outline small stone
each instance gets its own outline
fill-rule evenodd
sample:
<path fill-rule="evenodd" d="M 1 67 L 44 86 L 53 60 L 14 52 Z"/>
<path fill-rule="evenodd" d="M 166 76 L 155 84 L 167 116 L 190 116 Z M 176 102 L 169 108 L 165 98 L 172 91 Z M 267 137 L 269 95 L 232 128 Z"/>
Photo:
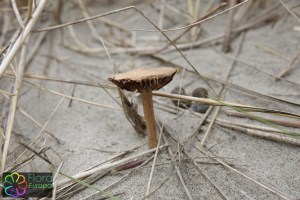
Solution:
<path fill-rule="evenodd" d="M 195 97 L 203 98 L 207 98 L 208 97 L 208 93 L 206 89 L 204 88 L 198 87 L 200 88 L 196 88 L 193 92 L 192 95 Z"/>
<path fill-rule="evenodd" d="M 192 96 L 202 98 L 206 98 L 208 97 L 208 93 L 206 89 L 204 88 L 198 87 L 200 88 L 196 88 L 192 93 Z M 196 112 L 201 113 L 205 113 L 209 107 L 209 105 L 199 104 L 193 104 L 191 108 L 193 110 Z"/>
<path fill-rule="evenodd" d="M 188 108 L 191 106 L 191 103 L 187 101 L 179 100 L 172 100 L 173 104 L 177 107 L 178 105 L 179 107 L 187 109 Z M 170 92 L 173 94 L 187 95 L 186 94 L 184 88 L 176 87 Z"/>
<path fill-rule="evenodd" d="M 191 107 L 191 109 L 195 111 L 195 112 L 202 113 L 202 114 L 206 112 L 209 107 L 208 105 L 193 104 Z"/>

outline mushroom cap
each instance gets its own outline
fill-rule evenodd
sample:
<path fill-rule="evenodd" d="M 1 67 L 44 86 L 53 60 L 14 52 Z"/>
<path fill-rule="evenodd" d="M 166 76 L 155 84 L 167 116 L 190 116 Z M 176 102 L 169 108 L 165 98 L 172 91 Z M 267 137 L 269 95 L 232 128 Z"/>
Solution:
<path fill-rule="evenodd" d="M 171 81 L 177 70 L 173 68 L 167 67 L 162 67 L 160 68 L 156 68 L 152 69 L 142 68 L 135 69 L 124 73 L 116 74 L 108 78 L 108 80 L 112 82 L 122 89 L 124 89 L 128 91 L 133 91 L 138 90 L 140 93 L 146 90 L 158 90 L 163 87 Z"/>

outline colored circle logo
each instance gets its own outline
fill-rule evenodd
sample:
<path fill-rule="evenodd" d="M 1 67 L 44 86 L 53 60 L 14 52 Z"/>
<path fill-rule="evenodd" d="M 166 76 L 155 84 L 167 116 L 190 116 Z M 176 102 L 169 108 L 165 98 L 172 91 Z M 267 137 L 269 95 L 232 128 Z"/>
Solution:
<path fill-rule="evenodd" d="M 28 183 L 25 178 L 26 177 L 15 172 L 8 175 L 7 174 L 3 180 L 2 186 L 5 193 L 7 195 L 15 198 L 23 196 L 26 192 L 26 190 L 28 187 Z"/>

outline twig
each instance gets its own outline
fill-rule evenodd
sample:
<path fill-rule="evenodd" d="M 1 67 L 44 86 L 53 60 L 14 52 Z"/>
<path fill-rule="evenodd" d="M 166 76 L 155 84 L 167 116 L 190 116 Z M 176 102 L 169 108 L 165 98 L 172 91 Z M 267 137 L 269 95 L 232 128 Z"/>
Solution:
<path fill-rule="evenodd" d="M 21 54 L 20 61 L 17 67 L 17 72 L 15 80 L 14 92 L 15 96 L 12 96 L 11 104 L 8 119 L 6 126 L 5 133 L 5 138 L 6 138 L 4 143 L 2 156 L 1 169 L 2 173 L 4 171 L 8 152 L 9 144 L 10 144 L 11 134 L 13 129 L 16 111 L 19 97 L 22 83 L 23 79 L 23 75 L 25 66 L 25 59 L 27 50 L 27 46 L 25 44 L 22 49 Z"/>
<path fill-rule="evenodd" d="M 249 1 L 249 2 L 240 7 L 240 10 L 239 8 L 235 14 L 234 13 L 233 22 L 238 25 L 239 25 L 245 16 L 246 15 L 253 4 L 253 1 Z"/>
<path fill-rule="evenodd" d="M 152 180 L 154 172 L 155 166 L 156 166 L 156 162 L 159 150 L 159 148 L 160 146 L 163 133 L 163 127 L 161 127 L 160 136 L 158 142 L 158 143 L 155 149 L 155 153 L 153 163 L 151 169 L 149 178 L 147 186 L 147 188 L 145 196 L 148 196 L 150 192 Z"/>
<path fill-rule="evenodd" d="M 35 156 L 34 154 L 30 156 L 24 160 L 17 164 L 11 166 L 7 168 L 6 169 L 7 172 L 12 171 L 18 171 L 16 170 L 20 169 L 28 164 L 32 161 Z M 41 153 L 39 154 L 44 153 L 50 149 L 49 146 L 48 148 L 44 148 L 37 152 Z"/>
<path fill-rule="evenodd" d="M 291 122 L 293 121 L 285 121 L 278 119 L 273 119 L 264 117 L 262 118 L 272 123 L 284 126 L 296 128 L 300 128 L 300 121 L 296 122 L 297 121 Z M 245 118 L 249 118 L 249 116 L 245 114 L 237 112 L 226 112 L 227 115 L 231 116 L 235 116 Z"/>
<path fill-rule="evenodd" d="M 114 72 L 115 73 L 116 73 L 116 69 L 115 68 L 114 63 L 108 50 L 104 42 L 104 41 L 100 35 L 96 30 L 94 27 L 93 23 L 91 21 L 87 21 L 88 25 L 92 31 L 92 32 L 96 38 L 96 39 L 100 40 L 101 43 L 103 47 L 110 62 L 112 68 Z M 83 2 L 79 0 L 77 1 L 80 6 L 81 10 L 82 8 L 83 14 L 85 17 L 89 17 L 89 15 L 83 3 L 81 3 Z"/>
<path fill-rule="evenodd" d="M 13 45 L 9 52 L 7 53 L 2 62 L 0 66 L 0 78 L 1 78 L 4 72 L 15 56 L 30 33 L 32 29 L 37 21 L 43 9 L 47 2 L 47 0 L 41 0 L 38 5 L 32 16 L 28 23 L 21 33 L 16 41 Z"/>
<path fill-rule="evenodd" d="M 56 200 L 57 183 L 57 177 L 63 165 L 63 162 L 61 162 L 61 163 L 57 169 L 56 172 L 53 177 L 53 189 L 52 196 L 52 200 Z"/>
<path fill-rule="evenodd" d="M 10 19 L 9 15 L 4 15 L 2 18 L 2 25 L 1 25 L 2 27 L 0 41 L 0 54 L 1 56 L 6 49 L 4 49 L 6 48 L 1 46 L 3 46 L 3 42 L 5 41 L 7 33 L 8 33 L 9 29 Z M 6 46 L 7 47 L 8 47 L 7 43 Z"/>
<path fill-rule="evenodd" d="M 211 121 L 210 121 L 209 125 L 201 142 L 201 146 L 203 146 L 206 140 L 211 132 L 212 127 L 216 118 L 218 115 L 221 108 L 222 107 L 218 107 L 216 108 Z M 235 53 L 234 57 L 237 57 L 239 55 L 244 39 L 245 35 L 244 31 L 242 35 L 241 34 L 241 39 L 240 39 L 238 47 Z M 225 80 L 228 81 L 230 74 L 233 69 L 235 65 L 235 60 L 232 60 L 229 68 L 225 76 Z M 221 96 L 221 101 L 222 99 L 223 101 L 226 90 L 224 85 L 223 84 L 219 92 L 218 96 Z"/>
<path fill-rule="evenodd" d="M 107 108 L 111 109 L 120 110 L 120 108 L 116 108 L 111 106 L 108 106 L 101 104 L 93 102 L 79 98 L 70 96 L 62 93 L 58 92 L 45 88 L 41 87 L 37 85 L 26 81 L 26 83 L 34 87 L 44 91 L 49 92 L 56 95 L 61 96 L 66 98 L 71 99 L 84 103 L 100 107 Z"/>
<path fill-rule="evenodd" d="M 30 51 L 29 51 L 27 56 L 26 57 L 26 62 L 25 69 L 28 66 L 36 54 L 39 49 L 40 49 L 41 45 L 45 38 L 48 33 L 49 32 L 44 32 L 39 34 L 37 40 L 36 38 L 34 44 L 30 47 Z M 47 25 L 47 22 L 46 23 Z"/>
<path fill-rule="evenodd" d="M 46 162 L 50 165 L 53 166 L 53 164 L 50 160 L 43 156 L 38 152 L 32 148 L 25 144 L 21 142 L 18 143 L 20 144 L 28 150 L 35 154 L 36 156 L 40 158 Z"/>
<path fill-rule="evenodd" d="M 154 52 L 158 52 L 165 48 L 169 46 L 169 44 L 168 44 L 161 47 L 146 47 L 122 48 L 115 48 L 110 50 L 110 54 L 132 53 L 143 55 L 149 55 L 154 56 L 153 54 Z M 224 34 L 220 34 L 220 35 L 215 36 L 197 41 L 195 42 L 180 44 L 177 45 L 177 48 L 181 50 L 189 49 L 191 46 L 196 47 L 202 46 L 203 45 L 221 40 L 224 36 Z M 274 19 L 278 15 L 272 15 L 268 16 L 265 16 L 256 20 L 250 22 L 238 28 L 233 30 L 234 33 L 238 33 L 242 31 L 244 31 L 259 25 L 264 22 L 269 20 L 270 21 Z M 69 45 L 65 44 L 65 47 L 77 52 L 93 54 L 99 54 L 104 52 L 105 50 L 101 48 L 99 48 L 87 49 L 83 50 L 72 45 Z M 172 51 L 178 50 L 173 48 L 172 48 L 165 50 L 165 53 L 174 52 Z M 170 42 L 174 43 L 170 38 Z M 189 27 L 187 28 L 191 28 L 193 27 Z M 171 43 L 173 46 L 175 45 Z"/>
<path fill-rule="evenodd" d="M 232 34 L 233 24 L 234 10 L 230 10 L 228 16 L 226 28 L 225 33 L 223 47 L 223 53 L 224 51 L 226 53 L 230 51 L 230 45 Z M 234 7 L 236 5 L 237 1 L 238 0 L 229 0 L 229 7 Z"/>
<path fill-rule="evenodd" d="M 198 18 L 199 14 L 200 4 L 201 6 L 201 0 L 196 0 L 194 4 L 193 19 L 194 20 L 196 20 Z M 191 36 L 192 40 L 196 40 L 197 39 L 197 35 L 201 34 L 200 33 L 200 30 L 201 26 L 198 27 L 199 31 L 197 31 L 197 27 L 193 27 L 193 29 L 191 31 Z"/>
<path fill-rule="evenodd" d="M 178 177 L 181 183 L 181 185 L 182 185 L 189 200 L 192 200 L 193 198 L 189 190 L 186 185 L 181 173 L 179 166 L 174 162 L 173 161 L 173 165 L 176 171 Z M 173 158 L 174 156 L 174 155 L 169 145 L 168 147 L 167 147 L 170 158 Z M 168 145 L 167 139 L 165 135 L 163 135 L 163 137 L 164 143 Z"/>
<path fill-rule="evenodd" d="M 23 30 L 25 28 L 24 25 L 23 21 L 18 9 L 16 2 L 16 0 L 11 0 L 12 6 L 16 17 L 19 24 L 22 28 Z"/>
<path fill-rule="evenodd" d="M 294 18 L 298 20 L 298 22 L 300 22 L 300 18 L 285 4 L 282 0 L 279 0 L 280 2 L 285 8 Z"/>
<path fill-rule="evenodd" d="M 160 30 L 159 33 L 160 31 L 162 32 L 166 32 L 182 30 L 188 28 L 196 26 L 206 21 L 208 21 L 216 17 L 225 13 L 242 5 L 251 0 L 246 0 L 242 2 L 238 4 L 237 4 L 234 6 L 224 10 L 224 11 L 221 12 L 206 18 L 197 22 L 190 24 L 186 26 L 175 28 Z M 156 30 L 151 30 L 139 29 L 133 29 L 133 31 L 137 31 L 154 32 L 159 32 Z"/>
<path fill-rule="evenodd" d="M 77 36 L 75 31 L 72 25 L 67 27 L 71 36 L 71 37 L 76 45 L 79 46 L 77 47 L 83 50 L 81 51 L 92 51 L 93 49 L 88 47 L 82 42 L 80 40 Z"/>
<path fill-rule="evenodd" d="M 8 7 L 4 7 L 2 8 L 1 6 L 0 11 L 1 12 L 13 12 L 14 10 L 12 8 Z M 27 6 L 23 6 L 18 8 L 20 9 L 18 10 L 27 10 L 28 9 Z"/>
<path fill-rule="evenodd" d="M 158 50 L 156 50 L 152 53 L 155 54 L 156 54 L 166 49 L 173 43 L 175 43 L 182 37 L 192 29 L 195 27 L 190 27 L 188 28 L 181 33 L 176 36 L 172 39 L 172 42 L 169 42 L 163 47 Z M 199 21 L 208 17 L 212 14 L 226 5 L 227 4 L 223 3 L 218 5 L 214 8 L 213 8 L 204 15 L 197 19 L 195 19 L 195 22 Z M 196 37 L 194 40 L 193 42 L 192 40 L 192 43 L 196 43 L 195 42 Z"/>
<path fill-rule="evenodd" d="M 107 186 L 102 189 L 102 191 L 104 191 L 114 186 L 118 183 L 120 183 L 120 182 L 128 177 L 135 172 L 138 172 L 139 170 L 140 169 L 151 161 L 154 157 L 154 155 L 152 155 L 152 156 L 147 159 L 147 160 L 137 167 L 136 168 L 135 170 L 130 172 L 123 176 L 121 178 Z M 96 192 L 84 198 L 80 199 L 81 200 L 85 200 L 101 192 L 98 192 L 100 191 Z"/>
<path fill-rule="evenodd" d="M 43 126 L 24 110 L 18 106 L 18 111 L 25 117 L 34 123 L 37 127 L 42 128 Z M 45 130 L 45 131 L 50 137 L 54 138 L 56 142 L 60 144 L 61 143 L 60 139 L 55 136 L 56 135 L 52 133 L 46 129 Z"/>
<path fill-rule="evenodd" d="M 111 171 L 116 172 L 117 172 L 130 169 L 133 168 L 134 168 L 141 165 L 142 164 L 146 161 L 146 160 L 142 158 L 140 159 L 136 159 L 138 160 L 131 161 L 122 165 L 118 166 L 114 169 Z"/>
<path fill-rule="evenodd" d="M 246 128 L 234 125 L 229 125 L 224 123 L 220 123 L 219 121 L 218 125 L 232 129 L 238 130 L 245 133 L 250 135 L 259 137 L 274 141 L 286 143 L 295 145 L 300 146 L 300 140 L 298 139 L 297 139 L 283 135 L 275 134 L 277 133 L 267 132 Z"/>
<path fill-rule="evenodd" d="M 31 146 L 41 135 L 47 126 L 54 115 L 60 106 L 64 99 L 64 97 L 62 97 L 56 106 L 53 111 L 50 115 L 48 119 L 45 123 L 41 129 L 35 137 L 30 143 L 28 146 Z M 26 151 L 26 150 L 23 152 L 15 159 L 13 164 L 14 164 L 23 156 Z"/>
<path fill-rule="evenodd" d="M 163 29 L 163 25 L 165 12 L 165 0 L 161 0 L 160 7 L 159 17 L 158 26 L 160 29 Z"/>
<path fill-rule="evenodd" d="M 91 20 L 92 20 L 106 16 L 117 13 L 123 11 L 131 9 L 137 9 L 137 8 L 133 6 L 129 6 L 129 7 L 122 8 L 111 11 L 101 14 L 84 18 L 74 21 L 65 23 L 58 25 L 48 27 L 35 30 L 33 31 L 36 32 L 49 31 L 51 30 L 60 28 L 72 25 L 79 23 L 85 22 Z"/>
<path fill-rule="evenodd" d="M 257 181 L 243 173 L 236 169 L 230 166 L 220 159 L 218 158 L 217 157 L 214 153 L 210 152 L 209 153 L 213 155 L 211 157 L 208 153 L 208 152 L 201 149 L 193 145 L 191 146 L 195 148 L 195 149 L 199 151 L 205 155 L 209 158 L 215 161 L 216 161 L 221 164 L 228 169 L 238 174 L 254 183 L 267 190 L 273 193 L 286 200 L 287 200 L 291 199 L 289 198 L 284 194 L 280 192 L 275 189 L 268 187 L 265 185 Z"/>
<path fill-rule="evenodd" d="M 300 104 L 293 102 L 292 102 L 285 100 L 280 99 L 260 93 L 234 84 L 219 78 L 215 78 L 211 76 L 205 75 L 201 75 L 204 76 L 206 79 L 211 80 L 226 86 L 226 87 L 241 91 L 248 95 L 252 95 L 256 96 L 276 102 L 283 103 L 292 106 L 296 108 L 300 107 Z M 24 73 L 24 77 L 27 78 L 36 79 L 66 83 L 82 85 L 94 87 L 98 87 L 100 86 L 96 82 L 86 81 L 67 79 L 62 79 L 54 77 L 50 77 L 42 75 L 38 75 L 29 73 Z M 177 65 L 174 63 L 164 58 L 157 55 L 153 57 L 162 61 L 162 62 L 166 62 L 171 64 L 177 67 L 181 68 L 181 66 Z M 106 88 L 113 89 L 117 89 L 117 87 L 116 86 L 104 84 L 102 82 L 101 87 Z M 9 76 L 9 77 L 13 75 L 13 72 L 7 70 L 4 75 L 5 76 Z M 191 73 L 193 71 L 187 70 Z"/>
<path fill-rule="evenodd" d="M 92 169 L 76 174 L 71 177 L 74 179 L 80 179 L 88 176 L 95 173 L 109 169 L 113 168 L 119 165 L 127 162 L 131 160 L 148 154 L 152 153 L 156 151 L 156 149 L 152 149 L 144 152 L 138 153 L 140 154 L 135 155 L 119 160 L 112 163 L 108 163 Z M 65 184 L 71 181 L 72 180 L 68 178 L 66 179 L 61 180 L 58 182 L 58 186 L 64 185 Z M 158 148 L 160 149 L 166 147 L 166 145 L 163 145 Z"/>
<path fill-rule="evenodd" d="M 28 8 L 27 15 L 25 19 L 25 24 L 27 24 L 31 17 L 33 8 L 33 0 L 28 0 Z"/>
<path fill-rule="evenodd" d="M 230 106 L 230 107 L 243 109 L 244 111 L 255 112 L 261 112 L 268 113 L 276 115 L 300 119 L 300 115 L 292 113 L 285 112 L 276 110 L 260 108 L 258 107 L 245 105 L 215 100 L 206 98 L 201 98 L 188 96 L 176 94 L 164 93 L 166 92 L 153 91 L 153 95 L 158 96 L 181 100 L 196 102 L 202 104 L 212 105 L 217 106 Z"/>
<path fill-rule="evenodd" d="M 233 29 L 233 33 L 236 34 L 241 33 L 239 32 L 245 31 L 251 28 L 257 27 L 263 23 L 267 21 L 271 21 L 277 18 L 277 15 L 273 14 L 274 15 L 264 16 L 253 20 L 235 29 Z M 177 45 L 177 47 L 181 50 L 189 49 L 191 46 L 196 47 L 197 47 L 210 43 L 210 44 L 219 41 L 224 38 L 224 33 L 204 39 L 196 41 L 196 42 L 180 44 Z M 169 53 L 175 51 L 173 48 L 165 51 L 165 53 Z"/>
<path fill-rule="evenodd" d="M 274 128 L 273 128 L 262 126 L 251 125 L 246 123 L 242 123 L 234 122 L 218 118 L 216 120 L 217 125 L 219 123 L 224 123 L 230 125 L 235 125 L 241 127 L 252 129 L 268 132 L 271 132 L 284 134 L 285 132 L 285 131 Z M 210 121 L 210 119 L 207 119 L 207 121 Z"/>
<path fill-rule="evenodd" d="M 204 80 L 214 94 L 216 94 L 214 91 L 214 90 L 205 78 L 203 78 L 199 72 L 194 66 L 186 57 L 182 52 L 162 30 L 157 27 L 157 25 L 147 17 L 146 17 L 144 13 L 136 7 L 134 6 L 131 6 L 127 7 L 102 14 L 90 17 L 72 22 L 67 23 L 56 26 L 50 27 L 44 29 L 40 29 L 37 31 L 46 31 L 67 26 L 78 23 L 98 18 L 112 14 L 126 10 L 130 9 L 134 9 L 137 12 L 145 19 L 163 35 L 173 46 L 181 56 L 187 63 L 195 72 L 198 76 Z M 245 1 L 241 3 L 236 5 L 237 6 L 239 6 L 246 2 L 250 1 L 249 0 L 245 0 Z M 233 7 L 228 10 L 235 8 L 236 7 Z M 201 22 L 200 20 L 198 24 Z"/>
<path fill-rule="evenodd" d="M 26 78 L 36 79 L 40 80 L 53 81 L 57 82 L 73 84 L 89 86 L 94 87 L 99 87 L 113 89 L 117 89 L 117 87 L 113 85 L 101 84 L 101 86 L 99 85 L 100 83 L 95 81 L 95 82 L 86 81 L 76 80 L 66 79 L 62 79 L 54 77 L 50 77 L 43 75 L 39 75 L 33 74 L 26 72 L 24 74 L 25 79 Z M 13 76 L 13 72 L 8 70 L 7 70 L 4 75 L 4 76 L 9 77 Z"/>
<path fill-rule="evenodd" d="M 0 93 L 10 96 L 15 96 L 15 94 L 11 93 L 8 92 L 0 89 Z"/>
<path fill-rule="evenodd" d="M 223 200 L 227 200 L 227 199 L 223 193 L 221 191 L 215 184 L 208 175 L 205 174 L 204 171 L 195 160 L 190 157 L 184 149 L 183 152 L 185 156 L 186 156 L 191 163 L 195 166 L 197 170 L 205 179 L 217 192 L 219 195 Z"/>
<path fill-rule="evenodd" d="M 157 191 L 165 184 L 169 181 L 173 174 L 174 174 L 175 170 L 174 170 L 172 171 L 171 171 L 167 177 L 162 181 L 160 185 L 158 185 L 155 189 L 151 190 L 153 191 L 151 192 L 146 196 L 141 199 L 141 200 L 145 200 L 152 195 Z"/>
<path fill-rule="evenodd" d="M 276 56 L 283 59 L 287 61 L 291 61 L 290 60 L 287 56 L 283 55 L 280 53 L 268 47 L 264 46 L 260 44 L 255 44 L 256 47 L 261 49 L 272 55 Z"/>
<path fill-rule="evenodd" d="M 294 64 L 300 57 L 300 50 L 289 62 L 282 70 L 277 76 L 277 78 L 282 78 L 284 76 L 289 72 Z M 279 79 L 275 79 L 277 80 Z"/>

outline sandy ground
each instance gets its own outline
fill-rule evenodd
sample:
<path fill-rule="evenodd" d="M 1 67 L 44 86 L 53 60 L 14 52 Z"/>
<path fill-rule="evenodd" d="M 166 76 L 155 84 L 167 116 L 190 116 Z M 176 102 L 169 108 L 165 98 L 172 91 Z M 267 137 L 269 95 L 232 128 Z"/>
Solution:
<path fill-rule="evenodd" d="M 94 106 L 65 98 L 45 128 L 54 134 L 62 143 L 57 142 L 44 131 L 38 145 L 51 147 L 47 154 L 52 162 L 57 166 L 63 161 L 62 172 L 72 175 L 87 169 L 106 160 L 114 154 L 102 152 L 97 149 L 119 152 L 130 149 L 145 139 L 138 137 L 126 119 L 120 108 L 102 88 L 56 82 L 44 81 L 25 78 L 24 80 L 55 91 L 70 95 L 75 87 L 73 96 L 117 108 L 113 109 Z M 292 30 L 294 26 L 298 25 L 296 19 L 290 16 L 277 23 L 275 27 L 268 25 L 246 32 L 237 63 L 230 74 L 229 82 L 257 92 L 300 104 L 299 60 L 291 71 L 281 82 L 266 74 L 277 75 L 288 61 L 271 54 L 260 48 L 256 45 L 267 47 L 289 58 L 299 51 L 300 43 L 300 33 Z M 290 199 L 300 199 L 300 152 L 299 147 L 246 135 L 237 131 L 215 125 L 205 146 L 220 158 L 248 176 L 271 188 L 275 188 Z M 39 52 L 26 72 L 34 74 L 45 74 L 50 77 L 105 83 L 109 84 L 107 77 L 113 74 L 113 70 L 104 52 L 92 56 L 76 52 L 66 48 L 60 42 L 62 35 L 60 30 L 55 30 L 48 33 L 46 41 L 41 45 Z M 207 127 L 207 123 L 186 148 L 187 152 L 198 161 L 202 170 L 228 199 L 282 199 L 278 196 L 221 165 L 204 163 L 211 161 L 193 147 L 199 147 L 201 139 Z M 233 53 L 225 54 L 221 53 L 221 45 L 206 46 L 183 52 L 199 72 L 223 80 L 239 43 L 240 36 L 232 42 Z M 188 199 L 175 172 L 166 149 L 159 152 L 153 178 L 152 190 L 168 178 L 168 181 L 149 199 Z M 63 97 L 39 90 L 24 82 L 19 106 L 42 124 L 46 123 L 55 108 Z M 182 142 L 196 129 L 203 115 L 196 115 L 188 111 L 181 111 L 176 115 L 161 109 L 162 105 L 155 103 L 155 111 L 157 116 L 167 127 L 172 136 Z M 184 156 L 180 155 L 179 167 L 188 188 L 194 199 L 222 199 L 216 191 Z M 112 194 L 125 192 L 119 199 L 141 199 L 145 194 L 152 164 L 151 162 L 108 191 Z M 41 131 L 18 111 L 15 123 L 15 133 L 12 138 L 8 163 L 8 167 L 24 149 L 18 146 L 17 140 L 28 143 Z M 226 92 L 225 101 L 239 103 L 300 114 L 299 106 L 291 106 L 257 97 L 229 88 Z M 130 54 L 120 54 L 111 56 L 120 72 L 141 66 L 155 67 L 163 65 L 159 61 L 146 57 L 130 58 Z M 179 72 L 170 84 L 161 90 L 168 93 L 182 82 L 188 95 L 197 87 L 205 87 L 212 93 L 208 86 L 193 73 L 187 71 L 183 74 Z M 126 11 L 107 17 L 122 24 L 129 29 L 154 29 L 134 11 Z M 227 15 L 222 15 L 202 24 L 206 32 L 203 37 L 206 37 L 223 33 Z M 73 27 L 78 37 L 90 48 L 101 48 L 101 44 L 92 39 L 92 35 L 86 24 L 82 23 Z M 127 1 L 107 4 L 97 7 L 95 2 L 90 1 L 89 8 L 92 15 L 129 5 Z M 99 188 L 104 188 L 131 170 L 110 174 L 93 184 Z M 37 157 L 21 171 L 49 171 L 49 165 Z M 167 59 L 171 59 L 174 64 L 191 69 L 177 51 L 159 55 Z M 154 41 L 164 39 L 160 34 L 151 32 L 136 32 L 137 44 L 142 46 L 145 39 L 153 37 Z M 223 107 L 218 118 L 249 124 L 262 124 L 253 120 L 229 117 L 222 111 L 231 109 Z M 82 13 L 71 7 L 64 9 L 63 21 L 80 17 Z M 156 24 L 158 15 L 146 4 L 137 4 Z M 14 81 L 8 78 L 2 78 L 1 89 L 10 90 Z M 95 192 L 93 189 L 87 189 L 72 197 L 72 199 L 82 198 Z M 69 34 L 68 29 L 64 28 L 64 43 L 75 45 Z M 156 101 L 171 105 L 171 101 L 165 98 L 155 97 Z M 99 32 L 108 28 L 102 24 L 95 21 Z M 148 146 L 144 145 L 130 154 L 146 151 Z M 212 81 L 208 82 L 217 92 L 221 86 Z M 48 54 L 55 58 L 50 60 L 49 68 L 45 69 Z M 177 144 L 170 139 L 170 144 L 174 153 L 177 149 Z M 175 25 L 166 20 L 164 25 L 167 29 Z M 117 90 L 108 90 L 113 96 L 118 98 Z M 4 100 L 1 96 L 0 103 L 4 106 Z M 88 199 L 100 199 L 96 196 Z M 180 21 L 180 16 L 173 19 Z M 30 39 L 37 38 L 35 34 Z"/>

